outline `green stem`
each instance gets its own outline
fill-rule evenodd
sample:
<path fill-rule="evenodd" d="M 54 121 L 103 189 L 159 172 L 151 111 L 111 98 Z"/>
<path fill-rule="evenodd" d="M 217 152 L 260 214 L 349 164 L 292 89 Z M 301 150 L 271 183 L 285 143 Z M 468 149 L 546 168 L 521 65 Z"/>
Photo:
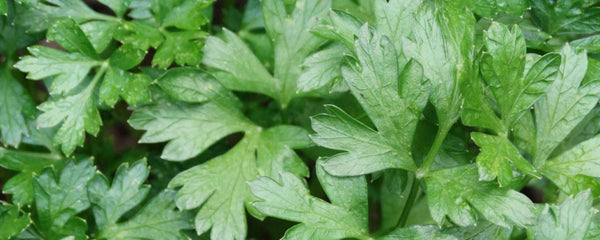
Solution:
<path fill-rule="evenodd" d="M 404 227 L 408 218 L 409 214 L 411 211 L 417 196 L 420 188 L 420 184 L 421 180 L 414 177 L 410 189 L 410 191 L 404 206 L 402 210 L 400 218 L 399 218 L 395 228 L 399 228 Z"/>
<path fill-rule="evenodd" d="M 108 61 L 106 61 L 102 63 L 102 64 L 94 76 L 94 77 L 91 82 L 85 90 L 91 93 L 94 90 L 95 86 L 99 81 L 100 79 L 104 74 L 107 70 L 109 65 Z"/>
<path fill-rule="evenodd" d="M 428 153 L 425 158 L 424 162 L 421 167 L 418 168 L 416 172 L 416 178 L 420 179 L 427 175 L 429 172 L 431 165 L 433 162 L 447 135 L 449 130 L 450 130 L 450 127 L 446 125 L 440 125 L 440 128 L 439 128 L 434 141 Z"/>

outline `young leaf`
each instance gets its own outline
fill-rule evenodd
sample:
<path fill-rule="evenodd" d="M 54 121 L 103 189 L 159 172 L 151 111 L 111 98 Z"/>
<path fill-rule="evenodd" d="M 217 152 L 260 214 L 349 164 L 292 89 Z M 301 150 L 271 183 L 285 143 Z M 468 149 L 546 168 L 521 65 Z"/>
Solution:
<path fill-rule="evenodd" d="M 126 162 L 120 166 L 117 171 L 110 187 L 107 181 L 103 175 L 98 174 L 89 182 L 88 192 L 98 230 L 97 238 L 102 239 L 188 239 L 180 230 L 192 228 L 191 217 L 187 212 L 180 212 L 175 210 L 175 192 L 170 190 L 163 191 L 155 197 L 132 217 L 124 221 L 118 221 L 124 217 L 125 213 L 131 210 L 145 199 L 149 191 L 150 185 L 142 185 L 149 175 L 149 169 L 146 165 L 145 160 L 136 161 L 130 168 Z"/>
<path fill-rule="evenodd" d="M 434 220 L 440 225 L 444 223 L 446 217 L 454 223 L 460 226 L 467 226 L 476 224 L 476 220 L 477 212 L 489 221 L 495 224 L 505 227 L 509 227 L 513 225 L 524 227 L 531 224 L 535 221 L 534 208 L 533 203 L 525 196 L 511 189 L 499 188 L 493 183 L 479 181 L 479 177 L 476 165 L 471 164 L 462 166 L 433 171 L 432 170 L 430 178 L 425 179 L 428 194 L 427 199 L 431 214 Z"/>
<path fill-rule="evenodd" d="M 35 204 L 37 212 L 37 222 L 38 230 L 45 239 L 62 239 L 66 237 L 70 237 L 74 239 L 86 239 L 87 224 L 85 220 L 78 217 L 75 215 L 89 207 L 89 201 L 87 195 L 87 183 L 94 175 L 95 169 L 92 165 L 90 160 L 82 160 L 78 162 L 70 162 L 66 164 L 57 179 L 52 168 L 47 168 L 40 176 L 35 178 L 34 182 L 35 198 Z"/>
<path fill-rule="evenodd" d="M 546 239 L 551 240 L 568 239 L 579 240 L 583 239 L 590 224 L 593 216 L 597 214 L 597 210 L 592 207 L 593 200 L 590 191 L 583 191 L 575 196 L 569 196 L 564 202 L 559 205 L 546 205 L 538 217 L 536 225 L 528 230 L 528 235 L 534 239 Z"/>
<path fill-rule="evenodd" d="M 340 239 L 349 238 L 368 239 L 367 218 L 367 188 L 366 181 L 363 176 L 351 177 L 337 177 L 328 175 L 317 162 L 317 176 L 332 203 L 326 202 L 318 198 L 311 196 L 301 179 L 287 172 L 281 173 L 281 185 L 269 177 L 263 177 L 248 183 L 252 192 L 259 200 L 251 204 L 266 215 L 301 223 L 287 230 L 283 239 Z"/>

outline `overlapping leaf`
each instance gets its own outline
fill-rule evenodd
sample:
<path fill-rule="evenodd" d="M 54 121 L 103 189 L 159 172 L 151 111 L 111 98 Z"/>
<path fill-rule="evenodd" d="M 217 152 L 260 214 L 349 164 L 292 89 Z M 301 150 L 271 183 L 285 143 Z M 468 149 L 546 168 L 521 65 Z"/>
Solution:
<path fill-rule="evenodd" d="M 201 153 L 220 139 L 235 132 L 243 132 L 244 136 L 235 146 L 226 153 L 181 173 L 174 178 L 169 185 L 173 187 L 181 187 L 176 198 L 177 206 L 181 209 L 193 209 L 200 207 L 195 223 L 196 231 L 200 234 L 211 229 L 211 239 L 243 239 L 246 235 L 246 221 L 243 205 L 252 199 L 245 182 L 262 175 L 277 178 L 280 171 L 288 171 L 300 176 L 308 176 L 308 169 L 292 149 L 311 146 L 306 131 L 298 127 L 283 125 L 276 126 L 266 129 L 256 126 L 242 115 L 237 98 L 220 84 L 209 74 L 193 69 L 172 69 L 156 81 L 169 96 L 184 102 L 176 102 L 166 99 L 158 100 L 156 104 L 148 105 L 135 110 L 129 121 L 134 128 L 148 130 L 142 137 L 141 142 L 158 142 L 169 141 L 163 152 L 163 158 L 179 161 L 188 159 Z M 250 208 L 252 214 L 260 216 L 258 212 Z"/>
<path fill-rule="evenodd" d="M 301 67 L 307 57 L 313 53 L 325 40 L 312 34 L 309 29 L 318 24 L 317 20 L 326 14 L 331 5 L 331 0 L 298 0 L 288 15 L 284 1 L 270 0 L 261 1 L 262 11 L 265 21 L 265 30 L 273 42 L 275 67 L 272 74 L 268 72 L 256 57 L 237 35 L 227 30 L 224 31 L 224 39 L 208 36 L 204 52 L 203 64 L 228 74 L 218 79 L 227 87 L 233 90 L 256 92 L 267 95 L 275 99 L 285 108 L 291 99 L 306 94 L 300 93 L 298 83 L 301 72 Z"/>
<path fill-rule="evenodd" d="M 142 184 L 148 178 L 149 170 L 144 160 L 135 162 L 130 168 L 127 163 L 121 165 L 117 171 L 110 187 L 104 175 L 98 174 L 89 182 L 88 193 L 98 231 L 96 238 L 105 239 L 189 239 L 180 231 L 192 228 L 190 212 L 182 212 L 175 210 L 175 192 L 171 190 L 165 190 L 154 197 L 141 209 L 133 216 L 124 221 L 120 221 L 128 211 L 139 205 L 147 197 L 150 186 Z"/>
<path fill-rule="evenodd" d="M 70 52 L 66 52 L 47 47 L 37 46 L 28 49 L 33 56 L 27 56 L 20 60 L 15 66 L 20 70 L 28 73 L 28 78 L 38 80 L 51 78 L 50 93 L 53 97 L 37 107 L 44 113 L 38 117 L 39 127 L 53 127 L 62 123 L 55 137 L 55 142 L 61 145 L 63 152 L 69 155 L 79 146 L 83 144 L 85 132 L 93 135 L 97 134 L 102 123 L 98 110 L 96 106 L 99 100 L 111 106 L 115 104 L 120 95 L 131 104 L 135 104 L 149 100 L 149 95 L 147 87 L 150 83 L 150 78 L 144 75 L 128 73 L 123 71 L 137 65 L 142 60 L 144 55 L 140 55 L 139 50 L 131 49 L 125 44 L 111 54 L 109 58 L 103 61 L 99 58 L 88 38 L 73 20 L 58 20 L 48 31 L 48 37 L 54 40 Z M 96 99 L 95 92 L 102 78 L 100 86 L 100 99 Z M 87 78 L 92 68 L 96 70 L 92 79 Z"/>
<path fill-rule="evenodd" d="M 462 119 L 465 125 L 491 129 L 497 136 L 478 133 L 472 133 L 473 140 L 481 149 L 481 153 L 477 157 L 477 162 L 481 179 L 489 181 L 497 178 L 500 185 L 505 186 L 510 184 L 513 174 L 513 167 L 531 176 L 541 177 L 534 168 L 519 152 L 508 139 L 510 132 L 516 122 L 545 92 L 557 75 L 560 58 L 558 54 L 548 54 L 544 56 L 532 55 L 526 55 L 525 41 L 520 30 L 515 26 L 510 30 L 502 24 L 493 23 L 485 34 L 485 42 L 488 53 L 484 54 L 481 64 L 481 70 L 482 76 L 471 79 L 463 85 L 463 90 L 467 99 L 462 115 Z M 490 105 L 490 99 L 494 100 L 495 105 Z M 496 114 L 494 106 L 498 109 Z M 484 80 L 485 84 L 480 81 Z"/>

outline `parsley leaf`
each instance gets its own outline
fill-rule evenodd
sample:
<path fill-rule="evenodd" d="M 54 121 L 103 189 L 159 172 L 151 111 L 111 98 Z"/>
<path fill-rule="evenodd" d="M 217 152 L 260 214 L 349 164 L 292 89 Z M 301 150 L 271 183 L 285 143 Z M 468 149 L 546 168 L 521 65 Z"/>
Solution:
<path fill-rule="evenodd" d="M 132 217 L 122 222 L 118 222 L 124 215 L 142 202 L 148 194 L 150 189 L 150 185 L 142 185 L 149 175 L 149 169 L 146 165 L 145 160 L 140 160 L 130 166 L 126 163 L 122 164 L 117 170 L 111 186 L 102 174 L 97 174 L 90 182 L 88 186 L 89 198 L 99 230 L 96 237 L 100 239 L 174 239 L 188 239 L 180 230 L 192 228 L 190 212 L 181 212 L 174 210 L 175 204 L 175 192 L 171 190 L 165 190 L 154 197 L 140 210 Z"/>
<path fill-rule="evenodd" d="M 34 176 L 41 174 L 43 169 L 54 164 L 57 168 L 64 159 L 61 155 L 54 153 L 44 153 L 6 149 L 4 148 L 0 148 L 0 165 L 4 168 L 19 172 L 19 173 L 13 176 L 4 183 L 2 191 L 3 193 L 12 195 L 12 202 L 23 206 L 31 204 L 34 200 Z"/>
<path fill-rule="evenodd" d="M 201 206 L 196 218 L 196 231 L 200 234 L 207 231 L 212 227 L 211 239 L 243 239 L 246 235 L 246 226 L 244 206 L 251 198 L 245 182 L 261 175 L 277 178 L 278 172 L 287 171 L 302 176 L 308 176 L 308 169 L 292 149 L 306 147 L 311 145 L 305 130 L 296 126 L 281 125 L 263 129 L 245 118 L 240 110 L 238 99 L 218 82 L 212 75 L 193 69 L 178 68 L 170 70 L 157 80 L 159 86 L 169 95 L 183 102 L 178 102 L 165 98 L 156 103 L 137 108 L 132 115 L 129 122 L 134 128 L 148 130 L 139 141 L 151 143 L 169 141 L 163 152 L 162 158 L 178 161 L 189 159 L 204 151 L 218 140 L 234 132 L 244 132 L 244 136 L 235 146 L 225 153 L 179 174 L 170 182 L 169 187 L 181 187 L 176 198 L 177 206 L 181 209 L 193 209 Z M 253 215 L 260 216 L 258 212 L 248 208 Z M 223 202 L 230 203 L 224 206 Z"/>
<path fill-rule="evenodd" d="M 124 71 L 137 65 L 143 60 L 144 54 L 128 45 L 122 45 L 105 60 L 99 58 L 89 40 L 82 30 L 72 19 L 57 20 L 54 25 L 48 30 L 48 38 L 52 39 L 71 52 L 70 53 L 42 46 L 30 47 L 29 51 L 34 56 L 26 56 L 14 66 L 20 70 L 28 73 L 28 78 L 38 80 L 52 78 L 50 89 L 51 99 L 37 107 L 43 112 L 38 118 L 39 127 L 53 127 L 62 123 L 55 137 L 55 142 L 62 145 L 62 151 L 69 156 L 77 146 L 82 146 L 85 132 L 93 135 L 97 134 L 102 123 L 97 106 L 99 101 L 112 106 L 116 103 L 120 94 L 130 104 L 134 105 L 138 103 L 148 101 L 150 97 L 147 87 L 151 82 L 150 78 L 141 74 L 129 73 Z M 88 81 L 87 77 L 92 69 L 97 69 L 92 79 Z M 101 79 L 99 100 L 96 96 L 95 92 Z"/>
<path fill-rule="evenodd" d="M 4 143 L 18 148 L 23 136 L 29 134 L 27 122 L 32 116 L 34 112 L 34 102 L 17 80 L 13 76 L 7 67 L 0 67 L 0 122 L 1 138 Z"/>
<path fill-rule="evenodd" d="M 446 217 L 454 223 L 460 226 L 466 226 L 476 224 L 477 211 L 490 222 L 505 227 L 509 227 L 513 225 L 524 227 L 531 224 L 535 221 L 534 208 L 533 203 L 525 196 L 511 189 L 498 188 L 492 183 L 479 181 L 479 176 L 476 165 L 470 164 L 457 167 L 433 171 L 431 173 L 431 177 L 425 179 L 428 194 L 427 199 L 428 203 L 433 219 L 441 225 L 445 222 Z"/>
<path fill-rule="evenodd" d="M 560 204 L 552 205 L 546 204 L 540 213 L 537 220 L 536 225 L 528 230 L 528 235 L 535 239 L 548 239 L 552 240 L 557 239 L 583 239 L 590 224 L 593 216 L 597 214 L 597 210 L 592 207 L 592 197 L 590 191 L 583 191 L 574 196 L 570 196 Z"/>
<path fill-rule="evenodd" d="M 482 77 L 486 84 L 481 83 L 479 77 L 472 78 L 470 82 L 464 83 L 463 90 L 467 97 L 462 114 L 464 125 L 487 128 L 498 135 L 495 136 L 479 133 L 471 133 L 474 142 L 481 148 L 481 152 L 477 157 L 477 162 L 481 179 L 489 181 L 497 178 L 500 185 L 505 186 L 511 183 L 513 175 L 513 166 L 525 173 L 538 178 L 542 177 L 537 171 L 519 152 L 508 139 L 509 131 L 520 117 L 544 94 L 556 76 L 560 62 L 560 55 L 550 53 L 543 56 L 532 55 L 526 56 L 525 42 L 521 32 L 516 26 L 510 30 L 502 24 L 493 22 L 485 35 L 485 43 L 489 53 L 484 54 L 481 60 L 481 71 Z M 489 103 L 490 99 L 494 99 L 498 109 L 498 116 Z M 490 93 L 487 97 L 486 92 Z"/>
<path fill-rule="evenodd" d="M 66 164 L 58 176 L 52 168 L 45 169 L 40 176 L 35 178 L 34 182 L 35 200 L 35 204 L 37 212 L 37 228 L 40 234 L 46 239 L 61 239 L 65 237 L 70 236 L 76 239 L 86 239 L 87 224 L 85 220 L 76 216 L 76 215 L 89 207 L 89 201 L 87 197 L 87 191 L 86 187 L 89 180 L 93 177 L 95 169 L 92 165 L 90 159 L 77 162 L 70 162 Z"/>
<path fill-rule="evenodd" d="M 10 239 L 10 238 L 18 235 L 29 226 L 30 222 L 30 218 L 29 214 L 23 214 L 19 208 L 13 205 L 0 201 L 0 226 L 3 226 L 0 230 L 0 238 L 5 239 Z"/>
<path fill-rule="evenodd" d="M 289 229 L 283 239 L 340 239 L 347 238 L 368 239 L 367 218 L 367 187 L 364 176 L 350 177 L 337 177 L 329 175 L 317 164 L 317 176 L 331 202 L 329 203 L 310 195 L 303 182 L 297 177 L 292 174 L 285 172 L 281 174 L 281 185 L 269 177 L 262 177 L 258 180 L 250 181 L 249 185 L 252 192 L 259 200 L 252 203 L 258 210 L 268 215 L 300 223 Z"/>
<path fill-rule="evenodd" d="M 203 64 L 223 72 L 230 76 L 218 77 L 220 81 L 229 89 L 241 91 L 247 91 L 265 94 L 277 100 L 282 107 L 286 108 L 291 99 L 303 95 L 298 88 L 298 79 L 301 73 L 301 67 L 306 58 L 313 53 L 325 40 L 313 34 L 307 29 L 317 25 L 317 19 L 325 15 L 331 4 L 331 0 L 298 0 L 289 14 L 283 1 L 271 0 L 265 0 L 261 2 L 266 32 L 273 42 L 275 67 L 272 76 L 236 34 L 224 29 L 224 40 L 214 37 L 208 37 L 204 49 Z"/>
<path fill-rule="evenodd" d="M 534 156 L 533 163 L 537 166 L 541 166 L 559 144 L 593 108 L 597 103 L 600 97 L 600 72 L 597 70 L 600 62 L 592 59 L 588 60 L 585 52 L 578 53 L 567 44 L 563 49 L 561 53 L 563 57 L 559 70 L 559 75 L 540 100 L 535 105 L 535 123 L 536 127 L 535 148 L 535 152 L 530 153 Z M 590 71 L 586 72 L 589 67 Z"/>
<path fill-rule="evenodd" d="M 313 129 L 318 133 L 310 137 L 319 145 L 349 152 L 346 154 L 339 154 L 327 160 L 324 164 L 326 170 L 335 175 L 356 175 L 368 173 L 388 168 L 401 168 L 411 170 L 417 169 L 410 153 L 411 141 L 419 118 L 427 100 L 421 68 L 417 63 L 413 62 L 405 66 L 404 70 L 400 72 L 393 44 L 387 38 L 372 31 L 366 25 L 361 28 L 356 45 L 358 61 L 352 68 L 346 67 L 342 69 L 345 80 L 356 98 L 371 118 L 379 131 L 375 131 L 354 119 L 336 107 L 326 107 L 331 114 L 314 116 L 312 120 Z"/>

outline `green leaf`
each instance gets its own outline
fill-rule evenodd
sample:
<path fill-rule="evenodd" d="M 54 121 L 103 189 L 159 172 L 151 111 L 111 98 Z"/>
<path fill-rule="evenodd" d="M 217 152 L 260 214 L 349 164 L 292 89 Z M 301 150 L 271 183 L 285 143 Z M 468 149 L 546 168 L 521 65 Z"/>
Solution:
<path fill-rule="evenodd" d="M 571 42 L 570 43 L 572 46 L 578 49 L 585 49 L 591 54 L 595 54 L 600 53 L 600 34 L 595 35 L 584 38 L 578 39 Z"/>
<path fill-rule="evenodd" d="M 30 120 L 35 110 L 35 104 L 30 96 L 21 85 L 13 76 L 9 69 L 2 67 L 0 70 L 0 121 L 1 139 L 4 144 L 18 147 L 24 135 L 28 135 L 27 120 Z"/>
<path fill-rule="evenodd" d="M 74 239 L 87 239 L 85 233 L 87 229 L 87 223 L 76 215 L 89 207 L 89 201 L 87 195 L 87 183 L 94 175 L 95 169 L 92 165 L 90 160 L 82 160 L 78 162 L 70 162 L 66 164 L 57 179 L 53 169 L 47 168 L 40 176 L 35 178 L 34 182 L 35 196 L 35 204 L 37 212 L 37 227 L 39 231 L 44 237 L 44 239 L 62 239 L 65 237 L 71 237 Z"/>
<path fill-rule="evenodd" d="M 300 127 L 281 125 L 265 129 L 255 125 L 243 116 L 238 108 L 240 104 L 233 94 L 224 88 L 210 75 L 195 69 L 182 68 L 170 70 L 156 81 L 169 94 L 179 99 L 194 103 L 173 102 L 163 99 L 154 104 L 136 108 L 129 121 L 134 128 L 148 130 L 139 141 L 144 142 L 159 142 L 170 141 L 163 151 L 163 158 L 177 161 L 186 160 L 199 154 L 220 139 L 235 132 L 243 132 L 244 136 L 235 146 L 225 153 L 179 174 L 170 182 L 169 187 L 182 187 L 176 198 L 176 204 L 181 209 L 189 210 L 200 207 L 195 221 L 196 231 L 200 234 L 211 229 L 211 239 L 243 239 L 246 235 L 246 224 L 244 207 L 251 199 L 245 182 L 262 175 L 277 178 L 279 172 L 286 171 L 302 176 L 308 176 L 308 169 L 292 149 L 311 146 L 307 132 Z M 248 211 L 255 216 L 261 216 L 255 209 L 248 207 Z M 222 205 L 223 201 L 231 204 Z"/>
<path fill-rule="evenodd" d="M 285 8 L 285 2 L 274 0 L 264 0 L 262 4 L 263 15 L 265 19 L 266 32 L 273 42 L 275 67 L 272 76 L 242 41 L 233 33 L 224 29 L 224 40 L 208 36 L 204 50 L 203 64 L 227 73 L 232 76 L 219 79 L 228 89 L 261 93 L 273 98 L 285 109 L 292 98 L 302 95 L 298 87 L 298 79 L 302 71 L 301 67 L 306 58 L 322 44 L 324 40 L 314 35 L 308 30 L 317 25 L 319 17 L 324 17 L 331 5 L 331 0 L 297 0 L 289 15 Z"/>
<path fill-rule="evenodd" d="M 117 16 L 117 17 L 122 18 L 127 10 L 132 0 L 99 0 L 101 3 L 109 7 Z"/>
<path fill-rule="evenodd" d="M 413 26 L 413 15 L 419 7 L 422 1 L 404 0 L 393 0 L 389 1 L 385 0 L 377 0 L 373 2 L 375 12 L 377 13 L 375 19 L 375 24 L 379 32 L 384 35 L 387 36 L 394 45 L 399 55 L 402 51 L 402 40 L 410 34 Z M 399 62 L 402 66 L 408 59 L 404 59 L 404 56 L 400 56 Z"/>
<path fill-rule="evenodd" d="M 164 40 L 164 37 L 158 29 L 151 25 L 146 23 L 134 21 L 134 22 L 125 21 L 119 26 L 117 28 L 114 34 L 114 39 L 126 44 L 133 46 L 140 49 L 145 50 L 151 47 L 158 48 Z"/>
<path fill-rule="evenodd" d="M 600 72 L 596 71 L 590 71 L 587 75 L 588 62 L 590 66 L 589 69 L 596 69 L 600 62 L 593 60 L 588 60 L 585 52 L 578 53 L 567 44 L 562 51 L 562 61 L 559 70 L 559 75 L 553 84 L 549 88 L 546 93 L 535 105 L 535 125 L 537 129 L 535 151 L 533 154 L 534 158 L 534 165 L 541 166 L 559 144 L 593 108 L 597 103 L 600 97 Z"/>
<path fill-rule="evenodd" d="M 319 145 L 349 152 L 334 156 L 324 163 L 325 169 L 333 175 L 356 175 L 370 173 L 388 168 L 401 168 L 413 171 L 416 167 L 411 155 L 412 140 L 416 126 L 427 100 L 428 94 L 420 65 L 412 61 L 405 66 L 398 66 L 397 56 L 393 45 L 388 38 L 370 30 L 366 25 L 361 28 L 358 39 L 355 44 L 358 62 L 349 67 L 342 67 L 342 73 L 353 94 L 368 114 L 378 131 L 376 131 L 355 120 L 341 110 L 333 106 L 327 107 L 330 114 L 318 115 L 313 118 L 313 129 L 318 133 L 311 138 Z M 402 72 L 398 67 L 403 67 Z"/>
<path fill-rule="evenodd" d="M 382 237 L 375 239 L 380 240 L 428 240 L 432 239 L 439 240 L 456 240 L 459 239 L 451 235 L 442 233 L 439 228 L 440 227 L 430 225 L 422 226 L 417 225 L 405 228 L 398 228 L 389 233 Z"/>
<path fill-rule="evenodd" d="M 100 129 L 102 122 L 98 109 L 96 107 L 96 100 L 92 97 L 95 84 L 95 82 L 91 82 L 84 90 L 76 94 L 62 98 L 54 99 L 47 101 L 37 107 L 43 112 L 38 118 L 38 126 L 43 128 L 54 127 L 63 122 L 54 138 L 54 142 L 62 145 L 62 151 L 68 155 L 72 154 L 77 146 L 83 146 L 85 136 L 85 132 L 96 135 Z"/>
<path fill-rule="evenodd" d="M 311 30 L 311 32 L 318 36 L 328 39 L 334 40 L 343 43 L 346 47 L 352 51 L 354 50 L 354 44 L 355 36 L 360 28 L 364 24 L 353 16 L 346 12 L 338 10 L 332 10 L 322 18 L 321 23 L 315 26 Z"/>
<path fill-rule="evenodd" d="M 182 3 L 169 11 L 169 12 L 164 18 L 162 22 L 162 26 L 173 26 L 181 29 L 192 30 L 199 29 L 203 25 L 209 22 L 211 16 L 206 14 L 208 10 L 213 10 L 208 8 L 215 0 L 185 0 L 180 2 Z"/>
<path fill-rule="evenodd" d="M 600 135 L 579 144 L 559 155 L 547 161 L 542 168 L 542 173 L 552 181 L 560 188 L 568 194 L 575 194 L 586 189 L 590 188 L 595 195 L 600 194 L 600 182 L 594 178 L 600 177 L 600 148 Z"/>
<path fill-rule="evenodd" d="M 175 161 L 179 161 L 186 160 L 195 156 L 202 152 L 218 140 L 230 134 L 248 129 L 252 124 L 245 119 L 237 109 L 233 109 L 226 105 L 224 106 L 214 102 L 210 102 L 203 105 L 180 103 L 161 103 L 149 105 L 136 109 L 129 120 L 129 123 L 133 128 L 147 130 L 140 140 L 141 143 L 150 143 L 170 141 L 163 150 L 162 158 Z M 202 86 L 201 88 L 211 84 L 218 85 L 213 79 L 209 78 L 206 85 Z"/>
<path fill-rule="evenodd" d="M 33 184 L 34 176 L 39 175 L 43 169 L 54 164 L 58 165 L 64 159 L 59 154 L 51 153 L 42 153 L 13 150 L 2 148 L 0 148 L 0 166 L 7 169 L 20 172 L 4 183 L 2 191 L 3 193 L 12 195 L 12 202 L 23 206 L 31 204 L 34 199 L 34 191 Z"/>
<path fill-rule="evenodd" d="M 600 28 L 600 10 L 596 7 L 594 7 L 594 1 L 564 1 L 552 2 L 541 0 L 531 1 L 532 12 L 532 16 L 535 23 L 541 26 L 544 31 L 553 36 L 563 37 L 570 39 L 597 33 Z"/>
<path fill-rule="evenodd" d="M 103 175 L 97 174 L 90 182 L 88 188 L 90 201 L 94 214 L 95 220 L 99 230 L 97 238 L 106 239 L 188 239 L 180 230 L 192 228 L 191 217 L 188 212 L 180 212 L 175 210 L 175 192 L 170 190 L 163 191 L 155 197 L 132 217 L 124 221 L 119 221 L 124 215 L 142 202 L 148 194 L 150 186 L 142 184 L 148 178 L 149 170 L 144 160 L 135 162 L 130 168 L 126 162 L 118 168 L 111 186 Z"/>
<path fill-rule="evenodd" d="M 231 90 L 255 92 L 264 94 L 274 98 L 278 97 L 279 91 L 279 83 L 270 74 L 261 63 L 253 54 L 240 38 L 228 30 L 224 28 L 223 36 L 223 40 L 216 37 L 209 36 L 206 40 L 206 44 L 203 49 L 204 53 L 203 62 L 206 66 L 212 67 L 231 74 L 231 78 L 220 78 L 219 81 L 226 87 Z"/>
<path fill-rule="evenodd" d="M 443 6 L 444 11 L 425 4 L 415 13 L 414 26 L 412 30 L 414 41 L 403 40 L 403 49 L 407 56 L 414 58 L 422 66 L 424 77 L 431 82 L 431 95 L 429 99 L 435 108 L 440 128 L 446 131 L 457 119 L 460 113 L 463 97 L 458 88 L 462 72 L 468 70 L 469 64 L 463 64 L 463 55 L 470 51 L 473 32 L 474 20 L 470 13 L 461 9 L 456 9 L 452 6 Z"/>
<path fill-rule="evenodd" d="M 119 24 L 115 22 L 101 21 L 90 21 L 80 25 L 81 30 L 84 32 L 98 54 L 102 53 L 109 45 L 111 43 L 114 33 L 117 28 Z"/>
<path fill-rule="evenodd" d="M 534 102 L 540 98 L 551 84 L 555 77 L 560 63 L 559 55 L 555 54 L 548 54 L 541 58 L 535 59 L 534 63 L 527 63 L 525 41 L 520 30 L 515 26 L 510 30 L 502 24 L 496 23 L 492 23 L 485 36 L 485 43 L 489 53 L 483 56 L 481 68 L 482 74 L 498 105 L 500 115 L 503 122 L 502 129 L 509 129 L 520 116 L 533 105 Z M 527 65 L 528 71 L 525 71 Z"/>
<path fill-rule="evenodd" d="M 161 68 L 167 68 L 174 62 L 181 66 L 185 65 L 198 66 L 202 60 L 202 48 L 204 44 L 202 40 L 206 37 L 207 33 L 202 31 L 183 31 L 181 32 L 176 32 L 168 33 L 165 37 L 165 41 L 162 43 L 153 57 L 152 64 Z"/>
<path fill-rule="evenodd" d="M 332 105 L 326 105 L 327 114 L 322 114 L 314 116 L 311 120 L 313 129 L 318 133 L 310 137 L 317 145 L 348 152 L 335 155 L 327 159 L 323 164 L 324 168 L 330 173 L 334 175 L 348 176 L 353 176 L 366 174 L 389 168 L 401 168 L 411 170 L 417 169 L 408 153 L 396 148 L 391 144 L 379 133 L 353 118 L 338 108 Z"/>
<path fill-rule="evenodd" d="M 0 3 L 0 14 L 2 14 L 6 15 L 8 12 L 8 6 L 6 0 L 1 0 Z"/>
<path fill-rule="evenodd" d="M 157 80 L 158 85 L 170 96 L 175 99 L 183 102 L 198 103 L 209 101 L 213 101 L 223 105 L 229 105 L 233 108 L 238 108 L 241 106 L 239 100 L 230 92 L 217 82 L 213 76 L 205 72 L 189 68 L 176 68 L 171 69 Z"/>
<path fill-rule="evenodd" d="M 130 45 L 122 45 L 112 53 L 108 59 L 111 66 L 117 67 L 124 70 L 128 70 L 136 66 L 141 63 L 145 56 L 145 52 Z"/>
<path fill-rule="evenodd" d="M 481 16 L 488 17 L 494 17 L 500 14 L 522 15 L 527 9 L 530 6 L 529 1 L 525 0 L 478 0 L 473 2 L 471 1 L 463 1 L 469 5 L 475 5 L 473 11 L 477 14 Z"/>
<path fill-rule="evenodd" d="M 528 230 L 528 235 L 534 239 L 554 240 L 567 239 L 579 240 L 584 239 L 587 230 L 593 216 L 597 214 L 597 210 L 592 207 L 593 200 L 590 191 L 584 191 L 574 196 L 569 196 L 564 202 L 559 205 L 546 205 L 539 215 L 535 226 Z"/>
<path fill-rule="evenodd" d="M 254 179 L 261 175 L 278 178 L 269 174 L 290 171 L 297 175 L 308 176 L 308 170 L 288 145 L 270 139 L 269 129 L 262 132 L 250 129 L 245 131 L 245 137 L 226 153 L 210 160 L 210 161 L 187 170 L 177 175 L 168 186 L 173 187 L 182 186 L 176 198 L 177 206 L 181 209 L 193 209 L 201 206 L 195 221 L 196 231 L 200 234 L 207 231 L 212 227 L 211 239 L 243 239 L 246 235 L 246 223 L 244 205 L 252 199 L 245 182 Z M 224 206 L 223 202 L 231 203 Z"/>
<path fill-rule="evenodd" d="M 28 6 L 18 15 L 19 22 L 21 22 L 33 32 L 39 32 L 49 28 L 54 21 L 58 19 L 71 18 L 75 20 L 75 22 L 83 22 L 94 19 L 103 19 L 110 18 L 109 16 L 97 13 L 88 7 L 86 3 L 80 0 L 54 0 L 50 1 L 36 0 L 31 0 L 24 3 Z"/>
<path fill-rule="evenodd" d="M 459 239 L 465 239 L 480 240 L 489 239 L 506 240 L 510 240 L 514 228 L 506 228 L 501 226 L 495 225 L 489 222 L 485 221 L 479 221 L 475 226 L 461 227 L 455 227 L 443 229 L 442 232 L 446 234 L 450 234 L 454 236 Z"/>
<path fill-rule="evenodd" d="M 342 45 L 334 44 L 327 48 L 313 54 L 306 58 L 304 64 L 303 62 L 304 69 L 298 80 L 298 87 L 299 91 L 304 92 L 318 91 L 324 88 L 329 92 L 331 92 L 334 84 L 342 78 L 340 69 L 344 59 L 344 55 L 348 55 L 346 48 Z M 344 83 L 344 87 L 347 88 Z"/>
<path fill-rule="evenodd" d="M 109 106 L 113 107 L 119 99 L 119 95 L 123 97 L 128 104 L 133 106 L 150 101 L 150 94 L 149 87 L 152 81 L 149 76 L 144 74 L 130 73 L 117 68 L 110 68 L 107 72 L 101 85 L 100 84 L 99 97 L 99 102 L 107 104 Z"/>
<path fill-rule="evenodd" d="M 70 52 L 77 52 L 94 59 L 97 59 L 98 57 L 94 48 L 84 33 L 73 19 L 62 19 L 54 22 L 52 26 L 48 29 L 47 36 L 48 40 L 57 42 L 61 46 Z"/>
<path fill-rule="evenodd" d="M 0 239 L 9 239 L 18 235 L 23 231 L 30 225 L 30 221 L 29 214 L 25 214 L 20 211 L 19 208 L 13 205 L 0 201 L 0 226 L 3 226 L 0 229 Z"/>
<path fill-rule="evenodd" d="M 474 142 L 481 148 L 481 151 L 476 158 L 480 180 L 491 181 L 497 178 L 500 187 L 509 186 L 513 177 L 513 166 L 522 172 L 537 178 L 541 178 L 540 174 L 519 152 L 517 148 L 504 137 L 494 136 L 476 132 L 471 133 Z"/>
<path fill-rule="evenodd" d="M 88 74 L 92 67 L 100 66 L 101 62 L 85 56 L 79 53 L 68 53 L 47 47 L 38 46 L 28 47 L 29 52 L 33 55 L 24 57 L 18 62 L 14 66 L 20 70 L 27 73 L 27 77 L 34 80 L 41 80 L 46 78 L 53 77 L 49 91 L 51 95 L 60 94 L 64 94 L 70 91 L 79 85 Z"/>
<path fill-rule="evenodd" d="M 432 171 L 430 178 L 425 179 L 428 194 L 427 199 L 430 211 L 433 218 L 438 224 L 442 225 L 445 221 L 446 217 L 452 222 L 460 226 L 467 226 L 476 224 L 477 213 L 481 214 L 487 220 L 499 226 L 508 227 L 515 225 L 523 227 L 534 223 L 535 219 L 533 203 L 525 196 L 511 189 L 499 188 L 493 183 L 479 181 L 479 174 L 475 165 L 470 164 L 462 166 Z"/>
<path fill-rule="evenodd" d="M 298 177 L 286 172 L 281 172 L 281 185 L 271 178 L 263 177 L 248 183 L 252 192 L 259 200 L 251 204 L 266 215 L 300 223 L 287 230 L 283 239 L 338 239 L 351 238 L 366 239 L 368 236 L 366 179 L 362 176 L 354 177 L 335 177 L 328 174 L 317 164 L 317 176 L 332 203 L 326 202 L 318 198 L 311 196 L 303 182 Z"/>

